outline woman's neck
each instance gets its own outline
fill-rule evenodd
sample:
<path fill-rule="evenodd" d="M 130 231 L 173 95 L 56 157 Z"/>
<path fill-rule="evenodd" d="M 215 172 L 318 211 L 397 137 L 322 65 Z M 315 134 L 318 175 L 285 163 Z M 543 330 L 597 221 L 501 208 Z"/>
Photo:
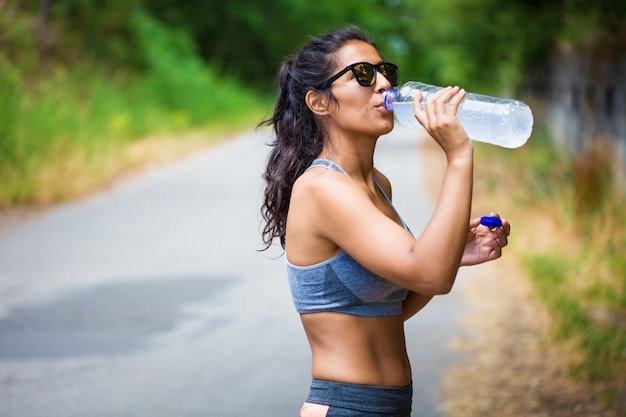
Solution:
<path fill-rule="evenodd" d="M 373 176 L 373 157 L 376 144 L 376 138 L 359 137 L 359 138 L 344 136 L 335 136 L 325 140 L 322 152 L 317 157 L 331 160 L 336 163 L 352 177 L 356 179 L 361 179 L 368 183 Z"/>

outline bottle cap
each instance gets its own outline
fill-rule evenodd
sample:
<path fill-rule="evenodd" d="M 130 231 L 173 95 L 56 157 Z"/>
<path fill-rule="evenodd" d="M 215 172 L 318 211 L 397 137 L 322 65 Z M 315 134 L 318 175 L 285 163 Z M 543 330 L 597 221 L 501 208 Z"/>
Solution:
<path fill-rule="evenodd" d="M 397 89 L 393 88 L 384 93 L 384 97 L 383 102 L 384 106 L 388 111 L 393 112 L 393 109 L 392 104 L 397 101 L 399 100 L 399 93 Z"/>
<path fill-rule="evenodd" d="M 495 228 L 500 227 L 502 226 L 502 222 L 500 218 L 493 216 L 482 216 L 480 220 L 480 224 L 484 225 L 490 228 Z"/>

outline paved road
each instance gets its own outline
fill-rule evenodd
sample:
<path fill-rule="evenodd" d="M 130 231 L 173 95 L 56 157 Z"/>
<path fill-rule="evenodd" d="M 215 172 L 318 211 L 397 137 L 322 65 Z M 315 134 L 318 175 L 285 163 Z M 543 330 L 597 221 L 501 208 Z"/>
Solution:
<path fill-rule="evenodd" d="M 304 335 L 290 299 L 280 250 L 258 253 L 260 245 L 258 208 L 262 190 L 260 177 L 269 139 L 265 134 L 249 133 L 183 160 L 125 181 L 93 197 L 57 208 L 27 221 L 10 223 L 0 230 L 0 417 L 146 417 L 170 416 L 237 417 L 247 416 L 295 417 L 308 389 L 310 356 Z M 438 299 L 407 325 L 407 336 L 415 374 L 415 417 L 439 417 L 437 387 L 445 369 L 459 359 L 445 349 L 451 337 L 460 331 L 456 319 L 465 309 L 455 294 Z M 420 233 L 433 207 L 424 190 L 414 131 L 399 128 L 380 141 L 377 164 L 392 179 L 396 204 L 414 232 Z"/>

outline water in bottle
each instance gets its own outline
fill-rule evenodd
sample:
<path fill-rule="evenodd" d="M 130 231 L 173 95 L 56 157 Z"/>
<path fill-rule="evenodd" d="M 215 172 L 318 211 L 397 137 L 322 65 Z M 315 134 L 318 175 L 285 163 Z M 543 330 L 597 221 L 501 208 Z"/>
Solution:
<path fill-rule="evenodd" d="M 460 105 L 457 112 L 457 117 L 471 139 L 508 148 L 516 148 L 522 146 L 531 135 L 533 123 L 533 117 L 530 108 L 524 103 L 517 100 L 468 93 Z M 385 93 L 384 105 L 388 110 L 393 112 L 396 118 L 401 124 L 411 127 L 422 127 L 415 117 L 413 109 L 413 100 L 418 91 L 422 93 L 422 102 L 425 103 L 431 96 L 443 88 L 418 82 L 411 81 L 404 84 L 398 89 L 391 89 Z"/>

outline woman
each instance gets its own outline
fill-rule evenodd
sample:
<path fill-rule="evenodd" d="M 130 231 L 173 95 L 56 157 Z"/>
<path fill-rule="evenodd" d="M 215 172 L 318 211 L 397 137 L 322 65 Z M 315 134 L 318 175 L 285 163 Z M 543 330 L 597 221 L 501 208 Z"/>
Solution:
<path fill-rule="evenodd" d="M 423 111 L 419 96 L 415 104 L 415 116 L 446 154 L 447 167 L 436 208 L 424 232 L 416 239 L 391 204 L 391 186 L 387 178 L 374 167 L 373 160 L 377 138 L 393 130 L 394 116 L 383 107 L 383 93 L 399 83 L 397 66 L 383 61 L 376 47 L 357 27 L 342 27 L 311 41 L 295 56 L 283 63 L 280 70 L 277 100 L 273 116 L 260 124 L 273 126 L 276 137 L 264 176 L 267 184 L 262 212 L 266 223 L 262 235 L 268 248 L 276 237 L 285 249 L 289 280 L 294 300 L 312 350 L 312 382 L 309 396 L 301 410 L 301 416 L 411 416 L 412 377 L 406 349 L 403 322 L 424 307 L 434 295 L 449 293 L 460 265 L 475 264 L 499 258 L 511 226 L 503 219 L 503 227 L 492 230 L 469 218 L 472 192 L 473 145 L 456 117 L 456 109 L 466 93 L 457 87 L 444 89 L 427 102 Z"/>

